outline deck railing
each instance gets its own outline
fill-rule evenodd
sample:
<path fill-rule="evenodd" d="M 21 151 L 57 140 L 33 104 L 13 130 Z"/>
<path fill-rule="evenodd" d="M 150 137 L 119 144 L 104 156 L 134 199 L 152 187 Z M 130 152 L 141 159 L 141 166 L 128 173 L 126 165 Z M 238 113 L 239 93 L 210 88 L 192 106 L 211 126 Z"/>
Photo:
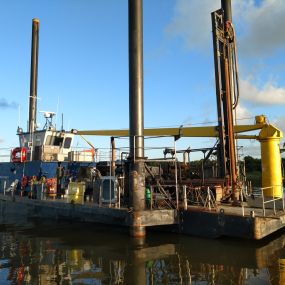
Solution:
<path fill-rule="evenodd" d="M 262 200 L 263 216 L 267 215 L 266 214 L 266 204 L 273 203 L 273 207 L 274 215 L 276 215 L 276 201 L 281 200 L 282 202 L 282 209 L 284 212 L 284 192 L 282 189 L 282 194 L 280 198 L 278 194 L 278 197 L 275 196 L 275 188 L 281 188 L 283 187 L 279 185 L 275 185 L 273 186 L 263 187 L 261 188 Z M 266 200 L 265 197 L 269 197 L 264 195 L 264 190 L 269 190 L 271 189 L 272 191 L 272 196 L 269 196 L 273 198 L 272 199 Z"/>

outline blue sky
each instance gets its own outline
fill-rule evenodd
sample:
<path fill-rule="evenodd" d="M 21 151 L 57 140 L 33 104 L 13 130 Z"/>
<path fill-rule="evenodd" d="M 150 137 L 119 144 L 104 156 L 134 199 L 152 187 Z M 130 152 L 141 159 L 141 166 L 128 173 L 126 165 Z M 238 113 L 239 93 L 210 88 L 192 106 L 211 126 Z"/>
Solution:
<path fill-rule="evenodd" d="M 16 131 L 18 124 L 25 128 L 28 116 L 28 106 L 30 66 L 31 32 L 32 18 L 40 18 L 40 49 L 39 54 L 38 109 L 58 112 L 57 124 L 60 126 L 61 113 L 63 113 L 65 129 L 104 129 L 128 127 L 128 37 L 127 0 L 10 0 L 1 2 L 0 33 L 2 38 L 0 49 L 0 147 L 16 146 L 18 142 Z M 216 124 L 216 107 L 210 12 L 220 7 L 220 0 L 144 0 L 144 83 L 145 105 L 145 127 L 154 127 L 205 124 Z M 241 85 L 241 101 L 238 112 L 239 124 L 253 122 L 254 115 L 263 114 L 267 115 L 270 121 L 285 130 L 285 116 L 283 111 L 285 102 L 285 61 L 284 57 L 285 41 L 285 2 L 281 0 L 233 0 L 233 12 L 238 41 L 238 51 Z M 185 139 L 178 142 L 180 148 L 190 147 L 212 146 L 213 140 L 207 139 Z M 108 139 L 92 138 L 94 145 L 109 147 Z M 146 145 L 173 145 L 172 140 L 156 140 Z M 258 149 L 258 143 L 242 142 L 252 153 Z M 44 122 L 40 113 L 37 118 L 43 128 Z M 127 143 L 123 140 L 119 145 Z"/>

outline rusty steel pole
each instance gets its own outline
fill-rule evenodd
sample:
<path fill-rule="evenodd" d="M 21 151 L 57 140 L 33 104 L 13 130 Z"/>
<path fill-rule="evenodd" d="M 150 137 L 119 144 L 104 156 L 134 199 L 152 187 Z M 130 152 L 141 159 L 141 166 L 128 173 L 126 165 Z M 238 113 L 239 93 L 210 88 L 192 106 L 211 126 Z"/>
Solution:
<path fill-rule="evenodd" d="M 145 236 L 145 227 L 141 226 L 140 221 L 140 211 L 145 210 L 145 188 L 144 145 L 144 115 L 143 80 L 143 5 L 142 0 L 128 0 L 128 7 L 129 31 L 129 106 L 130 152 L 130 175 L 129 173 L 131 205 L 134 211 L 134 215 L 132 231 L 132 235 L 136 237 Z"/>
<path fill-rule="evenodd" d="M 38 62 L 39 40 L 39 27 L 40 23 L 39 19 L 33 19 L 32 24 L 32 37 L 31 58 L 31 63 L 30 84 L 30 89 L 29 110 L 29 124 L 28 124 L 30 133 L 34 132 L 36 129 L 36 124 L 37 102 L 37 92 L 38 70 Z"/>
<path fill-rule="evenodd" d="M 232 19 L 231 0 L 221 0 L 221 9 L 212 13 L 213 41 L 215 65 L 216 89 L 217 105 L 219 128 L 218 160 L 220 169 L 219 174 L 220 178 L 225 178 L 226 185 L 232 190 L 232 197 L 234 201 L 238 199 L 238 176 L 236 152 L 236 147 L 234 129 L 233 111 L 234 107 L 233 102 L 233 88 L 235 83 L 232 78 L 233 72 L 233 64 L 232 60 L 234 49 L 235 39 L 233 30 Z"/>
<path fill-rule="evenodd" d="M 224 77 L 224 86 L 225 98 L 224 102 L 225 114 L 225 124 L 228 159 L 229 159 L 229 170 L 232 188 L 232 196 L 233 200 L 238 199 L 239 194 L 237 191 L 237 167 L 236 148 L 235 135 L 233 130 L 234 124 L 233 116 L 232 85 L 233 84 L 231 76 L 233 67 L 231 59 L 232 57 L 232 46 L 229 31 L 230 27 L 228 26 L 228 22 L 232 23 L 232 11 L 231 0 L 221 0 L 221 5 L 223 12 L 224 35 L 227 40 L 227 44 L 225 48 L 225 52 L 224 69 L 225 70 Z"/>
<path fill-rule="evenodd" d="M 218 123 L 219 139 L 219 143 L 217 146 L 217 152 L 218 172 L 217 174 L 219 178 L 223 178 L 227 175 L 226 156 L 225 144 L 226 138 L 225 139 L 224 121 L 223 99 L 222 84 L 222 60 L 223 42 L 221 38 L 222 32 L 221 30 L 222 28 L 218 26 L 217 16 L 217 12 L 212 12 L 211 16 L 212 18 L 213 42 L 214 59 L 215 75 L 216 96 L 217 106 Z"/>
<path fill-rule="evenodd" d="M 215 65 L 217 60 L 220 61 L 219 65 L 220 71 L 216 70 L 219 74 L 216 80 L 216 84 L 220 85 L 217 89 L 220 95 L 217 93 L 218 100 L 222 100 L 218 104 L 218 113 L 222 110 L 223 113 L 221 117 L 223 121 L 221 132 L 225 133 L 219 137 L 225 140 L 220 142 L 221 145 L 224 144 L 224 149 L 221 153 L 225 158 L 221 160 L 221 165 L 226 167 L 224 173 L 230 183 L 233 193 L 232 197 L 235 201 L 238 197 L 237 188 L 237 164 L 236 151 L 235 136 L 233 128 L 234 127 L 233 112 L 232 86 L 233 82 L 231 76 L 233 72 L 232 59 L 233 42 L 235 39 L 232 35 L 232 11 L 231 0 L 221 0 L 222 20 L 223 24 L 222 31 L 218 37 L 216 31 L 214 31 L 214 43 L 218 43 L 220 51 L 218 55 L 219 59 L 215 58 Z M 217 37 L 221 38 L 217 42 Z M 213 30 L 217 28 L 215 26 Z"/>

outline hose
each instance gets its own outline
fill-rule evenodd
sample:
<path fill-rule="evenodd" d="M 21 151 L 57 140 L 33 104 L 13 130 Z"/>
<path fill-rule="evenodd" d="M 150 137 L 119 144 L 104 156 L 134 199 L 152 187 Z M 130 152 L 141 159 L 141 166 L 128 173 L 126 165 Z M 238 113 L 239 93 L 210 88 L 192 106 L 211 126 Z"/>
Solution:
<path fill-rule="evenodd" d="M 233 25 L 232 22 L 228 21 L 227 22 L 227 29 L 231 28 L 232 32 L 233 32 L 232 43 L 230 46 L 231 52 L 232 57 L 233 67 L 231 71 L 234 79 L 234 98 L 233 109 L 237 109 L 236 108 L 239 102 L 240 94 L 239 84 L 238 65 L 237 55 L 236 40 L 236 33 Z"/>

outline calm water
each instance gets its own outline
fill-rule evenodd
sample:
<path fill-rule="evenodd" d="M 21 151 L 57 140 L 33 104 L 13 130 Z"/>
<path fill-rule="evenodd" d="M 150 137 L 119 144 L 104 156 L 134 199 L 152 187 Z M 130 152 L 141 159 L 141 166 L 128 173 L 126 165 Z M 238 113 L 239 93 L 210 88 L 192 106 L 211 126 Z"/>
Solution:
<path fill-rule="evenodd" d="M 259 243 L 229 239 L 207 240 L 161 233 L 149 233 L 145 243 L 136 242 L 128 236 L 127 232 L 121 229 L 113 229 L 101 226 L 60 223 L 55 224 L 45 221 L 30 221 L 24 226 L 20 226 L 0 225 L 0 284 L 96 284 L 195 284 L 199 285 L 216 284 L 285 284 L 285 264 L 282 260 L 285 256 L 285 233 L 280 233 L 273 238 Z"/>

